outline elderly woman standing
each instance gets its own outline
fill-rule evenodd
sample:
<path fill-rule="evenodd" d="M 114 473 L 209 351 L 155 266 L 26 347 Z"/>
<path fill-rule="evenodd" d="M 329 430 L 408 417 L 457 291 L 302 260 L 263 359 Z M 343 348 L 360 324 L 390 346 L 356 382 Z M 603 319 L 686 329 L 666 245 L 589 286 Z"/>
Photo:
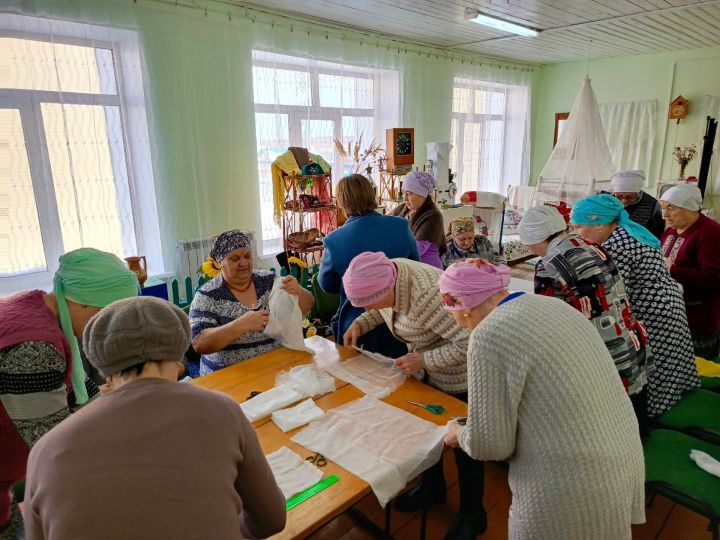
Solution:
<path fill-rule="evenodd" d="M 396 366 L 409 374 L 425 370 L 427 383 L 463 401 L 467 401 L 467 348 L 468 332 L 457 324 L 449 314 L 442 309 L 442 299 L 436 283 L 442 271 L 425 264 L 402 259 L 389 260 L 384 254 L 367 252 L 354 258 L 343 278 L 345 292 L 353 305 L 365 308 L 366 312 L 352 323 L 344 336 L 344 345 L 355 345 L 359 337 L 381 324 L 385 323 L 396 337 L 407 344 L 411 352 L 395 361 Z M 460 499 L 459 512 L 445 539 L 472 539 L 486 529 L 486 515 L 483 505 L 484 470 L 482 462 L 471 459 L 461 451 L 456 451 L 455 456 L 458 472 Z M 424 472 L 420 484 L 397 498 L 395 507 L 402 512 L 416 511 L 427 505 L 445 502 L 446 486 L 441 461 Z"/>
<path fill-rule="evenodd" d="M 621 203 L 611 195 L 595 195 L 576 202 L 572 210 L 571 222 L 582 237 L 588 241 L 602 245 L 611 255 L 623 278 L 631 307 L 635 315 L 646 327 L 649 345 L 654 355 L 654 370 L 649 374 L 648 395 L 648 412 L 651 417 L 661 415 L 679 400 L 685 391 L 700 386 L 695 364 L 693 347 L 683 300 L 676 282 L 671 278 L 659 249 L 659 241 L 645 228 L 630 220 Z"/>
<path fill-rule="evenodd" d="M 623 280 L 610 255 L 601 247 L 585 241 L 575 232 L 566 233 L 567 226 L 563 217 L 554 206 L 535 206 L 526 211 L 518 227 L 521 240 L 533 253 L 541 258 L 535 268 L 535 293 L 558 298 L 582 313 L 594 326 L 603 340 L 614 361 L 624 386 L 633 404 L 642 437 L 648 433 L 646 384 L 652 365 L 652 357 L 646 347 L 647 335 L 644 326 L 635 319 L 630 308 Z"/>
<path fill-rule="evenodd" d="M 337 204 L 344 212 L 348 218 L 343 226 L 327 235 L 323 240 L 324 248 L 318 278 L 318 282 L 324 291 L 340 295 L 340 305 L 332 321 L 333 332 L 338 342 L 342 343 L 342 337 L 352 322 L 363 313 L 363 309 L 352 305 L 347 299 L 342 283 L 342 278 L 354 257 L 363 252 L 370 251 L 381 251 L 389 258 L 404 258 L 419 261 L 417 244 L 409 228 L 408 221 L 399 217 L 381 215 L 375 211 L 377 207 L 377 200 L 374 187 L 366 177 L 358 174 L 343 177 L 335 188 Z M 392 357 L 403 355 L 407 352 L 406 346 L 398 341 L 391 335 L 386 326 L 382 325 L 361 339 L 360 344 L 367 349 Z"/>
<path fill-rule="evenodd" d="M 51 294 L 38 290 L 25 291 L 0 300 L 0 411 L 0 526 L 0 533 L 17 526 L 17 514 L 10 524 L 10 486 L 24 477 L 29 450 L 39 438 L 68 416 L 75 405 L 82 405 L 98 394 L 98 387 L 86 376 L 81 360 L 77 338 L 81 336 L 89 319 L 112 301 L 139 295 L 137 276 L 128 270 L 118 256 L 90 248 L 82 248 L 61 255 Z"/>
<path fill-rule="evenodd" d="M 662 253 L 672 276 L 682 285 L 690 330 L 693 338 L 696 355 L 706 358 L 714 358 L 720 354 L 720 224 L 701 214 L 702 204 L 702 194 L 696 186 L 681 184 L 666 191 L 661 198 L 663 213 L 668 228 L 662 238 Z"/>
<path fill-rule="evenodd" d="M 486 236 L 475 234 L 475 223 L 473 217 L 463 217 L 452 220 L 450 224 L 450 241 L 448 242 L 446 251 L 441 258 L 444 268 L 459 260 L 467 258 L 479 258 L 492 261 L 495 257 L 492 244 Z"/>
<path fill-rule="evenodd" d="M 446 250 L 446 243 L 442 215 L 431 198 L 435 185 L 435 180 L 430 174 L 419 171 L 414 171 L 406 175 L 402 186 L 404 202 L 392 211 L 392 215 L 403 217 L 409 220 L 410 228 L 417 242 L 421 261 L 442 270 L 443 266 L 440 257 Z"/>
<path fill-rule="evenodd" d="M 271 271 L 253 270 L 253 258 L 249 238 L 238 230 L 230 230 L 218 236 L 209 254 L 221 266 L 221 273 L 202 286 L 193 299 L 190 309 L 193 348 L 201 355 L 200 375 L 204 375 L 279 348 L 279 343 L 262 332 L 269 321 L 268 300 L 275 280 L 280 278 Z M 282 279 L 281 288 L 298 298 L 300 308 L 303 313 L 309 312 L 314 302 L 312 294 L 306 290 L 291 275 Z"/>
<path fill-rule="evenodd" d="M 644 461 L 637 423 L 613 362 L 598 333 L 580 312 L 557 299 L 506 291 L 511 270 L 473 259 L 452 264 L 438 281 L 445 305 L 460 325 L 472 330 L 468 352 L 469 412 L 465 427 L 452 420 L 445 443 L 462 449 L 475 459 L 509 459 L 509 481 L 512 494 L 509 521 L 509 539 L 631 539 L 631 524 L 644 522 Z"/>
<path fill-rule="evenodd" d="M 645 181 L 645 176 L 642 170 L 625 170 L 614 173 L 611 178 L 612 193 L 615 198 L 622 202 L 631 220 L 647 228 L 652 234 L 658 238 L 662 236 L 665 226 L 660 205 L 656 199 L 641 189 Z"/>

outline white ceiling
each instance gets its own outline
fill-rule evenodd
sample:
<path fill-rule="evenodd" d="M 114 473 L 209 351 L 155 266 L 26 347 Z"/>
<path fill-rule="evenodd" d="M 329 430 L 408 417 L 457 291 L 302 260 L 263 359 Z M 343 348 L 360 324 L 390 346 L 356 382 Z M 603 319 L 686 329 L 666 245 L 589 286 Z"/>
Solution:
<path fill-rule="evenodd" d="M 589 50 L 591 58 L 637 54 L 720 45 L 720 0 L 705 1 L 689 0 L 397 0 L 229 0 L 234 4 L 276 11 L 312 20 L 441 47 L 456 51 L 465 51 L 525 62 L 548 63 L 587 59 Z M 466 21 L 464 17 L 465 8 L 475 8 L 487 14 L 542 30 L 537 38 L 514 36 Z"/>

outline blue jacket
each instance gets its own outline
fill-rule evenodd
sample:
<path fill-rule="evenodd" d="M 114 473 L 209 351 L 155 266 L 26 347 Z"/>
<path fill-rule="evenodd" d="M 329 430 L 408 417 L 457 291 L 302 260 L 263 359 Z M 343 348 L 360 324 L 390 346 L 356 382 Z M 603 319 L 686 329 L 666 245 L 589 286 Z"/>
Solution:
<path fill-rule="evenodd" d="M 340 307 L 333 318 L 332 326 L 337 342 L 342 343 L 342 336 L 353 321 L 364 312 L 363 308 L 354 307 L 346 298 L 342 284 L 342 278 L 352 259 L 359 254 L 366 251 L 383 252 L 389 258 L 404 258 L 419 261 L 419 254 L 416 241 L 410 230 L 407 220 L 399 217 L 387 216 L 374 212 L 369 212 L 362 215 L 350 217 L 343 226 L 327 235 L 324 240 L 324 248 L 318 281 L 323 290 L 329 293 L 340 294 L 341 301 Z M 382 353 L 388 356 L 398 356 L 406 353 L 405 346 L 393 338 L 387 327 L 384 325 L 362 337 L 360 343 L 370 350 Z"/>

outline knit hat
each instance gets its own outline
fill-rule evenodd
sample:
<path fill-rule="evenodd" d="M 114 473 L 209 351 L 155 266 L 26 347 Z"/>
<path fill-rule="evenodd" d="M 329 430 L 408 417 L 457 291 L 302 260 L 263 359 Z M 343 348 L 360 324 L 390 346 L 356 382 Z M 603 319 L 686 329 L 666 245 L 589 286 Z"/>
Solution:
<path fill-rule="evenodd" d="M 518 226 L 518 233 L 523 244 L 528 245 L 538 244 L 544 241 L 553 234 L 566 230 L 567 226 L 563 217 L 557 209 L 552 206 L 542 205 L 529 208 L 524 214 Z"/>
<path fill-rule="evenodd" d="M 450 225 L 451 231 L 451 236 L 454 238 L 459 235 L 468 232 L 474 232 L 474 219 L 471 217 L 460 217 L 452 220 Z"/>
<path fill-rule="evenodd" d="M 250 248 L 250 240 L 244 233 L 237 229 L 224 232 L 216 238 L 210 252 L 210 257 L 219 263 L 231 252 L 237 249 L 244 248 Z"/>
<path fill-rule="evenodd" d="M 142 296 L 114 302 L 90 319 L 83 333 L 83 347 L 89 361 L 105 377 L 146 361 L 179 361 L 190 345 L 190 327 L 188 317 L 180 308 L 169 302 L 155 297 Z"/>
<path fill-rule="evenodd" d="M 353 306 L 358 307 L 364 307 L 377 302 L 389 294 L 395 285 L 397 273 L 396 267 L 383 252 L 364 252 L 355 257 L 351 262 L 342 279 L 345 293 Z"/>
<path fill-rule="evenodd" d="M 573 206 L 571 217 L 571 223 L 581 225 L 601 225 L 616 222 L 631 236 L 640 242 L 656 249 L 660 247 L 660 241 L 643 226 L 631 220 L 622 203 L 613 196 L 606 194 L 599 194 L 578 200 Z"/>
<path fill-rule="evenodd" d="M 88 398 L 85 382 L 86 375 L 81 360 L 78 343 L 73 331 L 71 318 L 66 300 L 70 300 L 79 304 L 102 308 L 115 301 L 125 298 L 137 296 L 139 292 L 139 286 L 136 274 L 128 269 L 116 255 L 91 248 L 80 248 L 60 256 L 58 269 L 54 276 L 53 287 L 62 331 L 70 346 L 72 354 L 71 377 L 73 390 L 78 404 L 86 403 Z"/>
<path fill-rule="evenodd" d="M 697 186 L 686 184 L 680 184 L 672 187 L 663 193 L 660 200 L 691 211 L 699 212 L 702 208 L 703 200 L 701 191 Z"/>
<path fill-rule="evenodd" d="M 440 277 L 438 283 L 445 309 L 449 311 L 457 311 L 471 309 L 481 304 L 495 294 L 507 288 L 510 281 L 511 273 L 510 269 L 504 264 L 497 265 L 477 259 L 464 259 L 450 265 Z"/>
<path fill-rule="evenodd" d="M 616 171 L 611 177 L 611 184 L 613 192 L 622 193 L 639 192 L 642 188 L 645 178 L 643 171 L 639 170 L 628 170 L 626 171 Z"/>
<path fill-rule="evenodd" d="M 421 171 L 413 171 L 406 175 L 402 185 L 402 190 L 417 194 L 424 197 L 428 197 L 433 191 L 436 185 L 436 182 L 432 175 Z"/>

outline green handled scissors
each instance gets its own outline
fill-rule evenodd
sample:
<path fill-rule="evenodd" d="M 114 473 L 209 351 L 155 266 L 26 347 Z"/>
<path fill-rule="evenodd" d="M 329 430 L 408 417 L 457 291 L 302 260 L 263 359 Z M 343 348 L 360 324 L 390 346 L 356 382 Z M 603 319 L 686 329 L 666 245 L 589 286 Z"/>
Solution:
<path fill-rule="evenodd" d="M 440 405 L 428 404 L 407 400 L 404 402 L 418 406 L 422 407 L 427 410 L 433 414 L 439 415 L 445 413 L 445 408 Z"/>

